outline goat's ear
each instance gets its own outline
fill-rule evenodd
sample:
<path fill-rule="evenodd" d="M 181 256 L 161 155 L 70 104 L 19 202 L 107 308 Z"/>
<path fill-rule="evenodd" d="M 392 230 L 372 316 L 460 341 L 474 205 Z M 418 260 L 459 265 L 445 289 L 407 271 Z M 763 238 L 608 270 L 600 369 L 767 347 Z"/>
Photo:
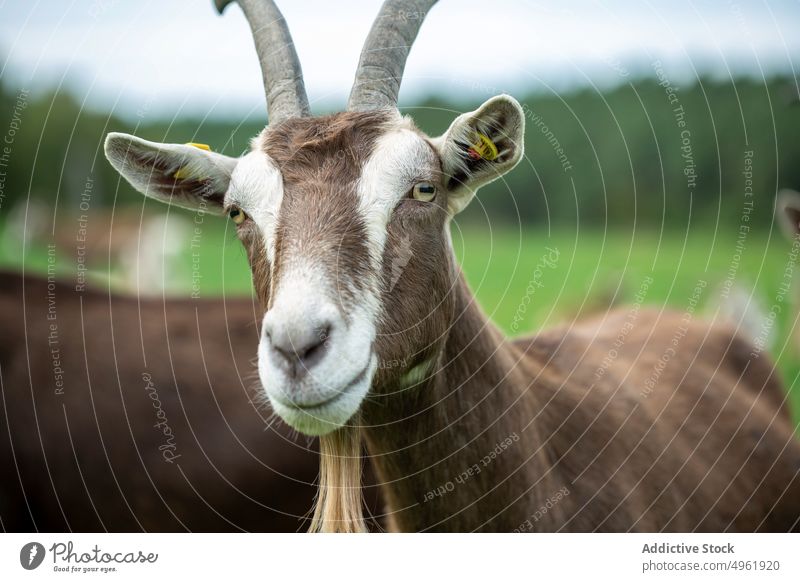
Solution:
<path fill-rule="evenodd" d="M 441 156 L 448 195 L 448 209 L 454 214 L 463 210 L 471 200 L 478 188 L 496 179 L 513 168 L 523 156 L 524 124 L 524 111 L 515 99 L 507 95 L 501 95 L 489 99 L 478 110 L 458 116 L 444 135 L 431 141 Z"/>
<path fill-rule="evenodd" d="M 782 231 L 787 238 L 794 240 L 800 232 L 800 193 L 787 189 L 779 191 L 776 207 L 776 218 Z"/>
<path fill-rule="evenodd" d="M 231 173 L 239 160 L 212 152 L 200 144 L 164 144 L 151 142 L 126 134 L 112 133 L 107 136 L 105 143 L 105 153 L 112 166 L 137 190 L 147 196 L 167 203 L 194 210 L 201 208 L 210 212 L 221 211 L 225 193 L 228 189 Z"/>

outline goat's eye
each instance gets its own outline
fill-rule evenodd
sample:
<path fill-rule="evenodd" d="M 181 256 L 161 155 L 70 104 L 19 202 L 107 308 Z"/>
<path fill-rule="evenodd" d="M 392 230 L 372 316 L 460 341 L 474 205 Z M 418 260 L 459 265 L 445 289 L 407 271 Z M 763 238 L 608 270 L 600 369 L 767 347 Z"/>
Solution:
<path fill-rule="evenodd" d="M 229 216 L 236 225 L 239 225 L 243 223 L 247 217 L 244 211 L 237 207 L 232 207 L 229 211 Z"/>
<path fill-rule="evenodd" d="M 436 191 L 435 185 L 429 182 L 420 182 L 413 187 L 412 194 L 413 198 L 420 201 L 429 202 L 434 199 Z"/>

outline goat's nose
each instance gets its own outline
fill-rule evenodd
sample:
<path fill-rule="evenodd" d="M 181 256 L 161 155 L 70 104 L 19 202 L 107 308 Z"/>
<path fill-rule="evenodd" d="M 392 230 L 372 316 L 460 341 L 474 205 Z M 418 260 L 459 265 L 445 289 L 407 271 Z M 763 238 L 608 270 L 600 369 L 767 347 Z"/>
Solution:
<path fill-rule="evenodd" d="M 295 319 L 292 323 L 285 322 L 274 314 L 267 313 L 265 317 L 264 328 L 265 339 L 268 343 L 273 361 L 284 369 L 289 377 L 296 379 L 301 377 L 323 359 L 326 351 L 326 345 L 334 330 L 335 324 L 333 318 L 317 317 L 312 316 L 299 321 Z"/>

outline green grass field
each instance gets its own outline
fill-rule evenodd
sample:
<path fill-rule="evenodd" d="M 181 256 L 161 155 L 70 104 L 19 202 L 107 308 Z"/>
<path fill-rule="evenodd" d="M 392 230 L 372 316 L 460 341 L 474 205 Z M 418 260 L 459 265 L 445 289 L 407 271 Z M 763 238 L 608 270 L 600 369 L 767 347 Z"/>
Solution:
<path fill-rule="evenodd" d="M 724 301 L 722 291 L 727 283 L 751 293 L 766 314 L 778 306 L 769 350 L 791 391 L 796 418 L 800 418 L 798 342 L 791 337 L 796 318 L 794 297 L 800 290 L 787 287 L 793 283 L 795 265 L 789 256 L 790 244 L 778 234 L 748 234 L 739 258 L 736 234 L 695 231 L 686 236 L 674 233 L 570 231 L 525 230 L 453 225 L 453 243 L 467 277 L 486 313 L 506 332 L 523 333 L 607 309 L 608 305 L 634 302 L 643 282 L 649 281 L 645 295 L 639 298 L 644 305 L 686 310 L 698 282 L 705 282 L 695 316 L 712 316 Z M 189 295 L 194 280 L 203 296 L 250 293 L 251 282 L 243 249 L 225 222 L 206 217 L 193 247 L 188 239 L 169 275 L 177 294 Z M 23 253 L 4 249 L 0 261 L 3 266 L 43 272 L 47 269 L 47 250 L 43 245 L 30 247 Z M 76 277 L 73 248 L 56 251 L 58 274 L 68 279 Z M 95 280 L 104 278 L 109 269 L 100 267 L 92 274 Z"/>

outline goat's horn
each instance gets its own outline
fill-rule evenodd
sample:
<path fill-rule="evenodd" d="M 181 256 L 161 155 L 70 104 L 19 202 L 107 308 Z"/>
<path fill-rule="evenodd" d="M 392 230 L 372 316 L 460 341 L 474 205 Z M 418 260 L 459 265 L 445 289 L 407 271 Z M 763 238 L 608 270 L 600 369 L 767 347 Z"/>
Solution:
<path fill-rule="evenodd" d="M 278 123 L 289 118 L 310 116 L 310 110 L 304 85 L 301 67 L 287 24 L 281 13 L 271 0 L 236 0 L 240 5 L 248 21 L 252 31 L 262 73 L 267 103 L 267 110 L 270 124 Z M 216 7 L 220 14 L 233 0 L 214 0 Z"/>
<path fill-rule="evenodd" d="M 410 48 L 429 9 L 435 4 L 437 0 L 385 0 L 363 47 L 353 87 L 348 101 L 348 110 L 366 110 L 396 107 L 403 72 Z"/>

